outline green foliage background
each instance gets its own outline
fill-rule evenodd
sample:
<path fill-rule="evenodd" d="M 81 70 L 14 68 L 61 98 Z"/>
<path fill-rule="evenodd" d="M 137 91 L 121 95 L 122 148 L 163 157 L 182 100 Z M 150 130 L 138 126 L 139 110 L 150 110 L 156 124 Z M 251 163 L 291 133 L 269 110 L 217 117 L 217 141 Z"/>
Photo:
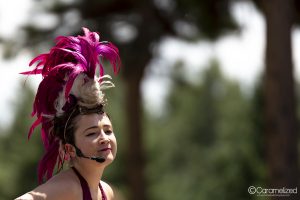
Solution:
<path fill-rule="evenodd" d="M 165 103 L 165 109 L 161 116 L 154 116 L 144 109 L 145 116 L 144 120 L 145 142 L 147 153 L 147 168 L 146 173 L 149 199 L 172 200 L 183 199 L 187 200 L 202 199 L 255 199 L 256 195 L 250 196 L 247 190 L 250 185 L 263 186 L 265 182 L 265 165 L 263 160 L 262 145 L 263 140 L 261 120 L 262 111 L 260 83 L 250 92 L 243 92 L 238 83 L 223 76 L 217 61 L 213 60 L 210 64 L 199 76 L 198 81 L 194 82 L 184 74 L 185 67 L 177 63 L 171 76 L 172 86 Z M 21 194 L 32 189 L 37 186 L 36 170 L 38 161 L 43 152 L 39 132 L 35 132 L 30 141 L 27 141 L 27 132 L 32 120 L 30 116 L 34 93 L 29 87 L 21 85 L 15 104 L 15 118 L 12 124 L 0 137 L 0 199 L 12 199 Z M 107 92 L 108 104 L 107 109 L 111 116 L 118 141 L 118 156 L 114 163 L 108 167 L 104 178 L 116 188 L 123 197 L 127 192 L 124 168 L 124 154 L 123 150 L 127 139 L 122 132 L 124 128 L 124 110 L 123 106 L 124 98 L 122 80 L 115 78 L 117 87 Z"/>
<path fill-rule="evenodd" d="M 148 105 L 144 105 L 143 128 L 138 134 L 142 134 L 146 151 L 146 159 L 147 196 L 152 200 L 203 199 L 208 200 L 257 199 L 258 197 L 247 192 L 250 185 L 264 187 L 266 183 L 266 157 L 263 152 L 270 152 L 263 147 L 266 142 L 263 134 L 262 111 L 263 107 L 261 79 L 254 88 L 244 88 L 235 81 L 224 76 L 217 61 L 213 59 L 207 68 L 198 75 L 197 81 L 192 81 L 185 73 L 186 67 L 179 63 L 172 68 L 173 72 L 169 78 L 172 84 L 161 116 L 146 112 Z M 118 141 L 118 155 L 116 161 L 106 170 L 104 178 L 116 188 L 121 197 L 126 197 L 135 188 L 129 189 L 128 177 L 133 175 L 125 171 L 126 162 L 135 161 L 134 158 L 125 159 L 125 148 L 128 141 L 125 134 L 126 130 L 133 130 L 126 126 L 126 117 L 136 120 L 137 115 L 125 115 L 125 99 L 136 100 L 140 95 L 125 97 L 125 85 L 133 82 L 141 86 L 139 81 L 151 61 L 159 56 L 156 49 L 165 38 L 172 37 L 178 40 L 193 42 L 203 40 L 214 41 L 232 31 L 238 31 L 242 29 L 233 17 L 232 6 L 238 1 L 226 0 L 210 1 L 212 0 L 136 1 L 117 0 L 111 1 L 85 0 L 56 1 L 35 1 L 32 11 L 32 19 L 43 19 L 40 14 L 51 14 L 58 22 L 46 28 L 31 21 L 23 25 L 18 37 L 13 41 L 0 41 L 4 48 L 4 56 L 8 58 L 18 54 L 23 48 L 38 52 L 47 49 L 54 37 L 63 33 L 77 35 L 80 27 L 85 26 L 98 31 L 107 38 L 101 38 L 113 42 L 119 47 L 124 67 L 121 72 L 123 79 L 115 79 L 116 88 L 107 92 L 109 103 L 107 109 L 111 116 Z M 43 152 L 38 130 L 34 133 L 31 140 L 27 141 L 27 133 L 33 119 L 29 118 L 35 91 L 20 83 L 20 89 L 13 102 L 15 118 L 9 127 L 0 127 L 0 200 L 12 199 L 19 195 L 32 189 L 37 186 L 37 163 Z M 262 3 L 267 7 L 275 2 L 252 0 L 265 16 Z M 132 31 L 131 39 L 121 39 L 122 25 Z M 296 1 L 290 2 L 291 7 L 295 8 L 295 20 L 299 21 L 300 4 Z M 283 43 L 281 47 L 288 53 L 287 45 Z M 142 148 L 135 148 L 136 152 L 141 152 Z M 280 30 L 269 30 L 274 33 Z M 283 38 L 279 41 L 289 41 Z M 143 184 L 142 177 L 139 183 Z M 120 36 L 115 35 L 119 31 Z"/>

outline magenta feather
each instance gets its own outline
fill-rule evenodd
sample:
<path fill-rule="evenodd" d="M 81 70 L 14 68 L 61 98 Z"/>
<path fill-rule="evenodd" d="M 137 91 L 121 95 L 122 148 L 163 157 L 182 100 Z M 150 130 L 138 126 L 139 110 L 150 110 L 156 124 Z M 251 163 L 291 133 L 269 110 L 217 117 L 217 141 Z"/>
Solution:
<path fill-rule="evenodd" d="M 35 128 L 40 124 L 42 120 L 41 121 L 41 117 L 40 117 L 36 119 L 31 126 L 28 134 L 28 138 L 29 140 Z"/>
<path fill-rule="evenodd" d="M 40 160 L 38 168 L 38 179 L 39 183 L 43 183 L 42 182 L 45 174 L 47 180 L 51 178 L 58 158 L 59 150 L 59 142 L 58 140 L 54 140 L 53 142 L 52 140 L 49 148 L 46 152 L 41 160 Z"/>
<path fill-rule="evenodd" d="M 56 163 L 59 162 L 58 155 L 59 141 L 50 133 L 53 129 L 53 119 L 57 112 L 54 105 L 55 101 L 58 97 L 60 92 L 66 87 L 65 94 L 66 101 L 68 100 L 74 81 L 79 74 L 84 73 L 90 78 L 94 78 L 96 70 L 99 66 L 99 73 L 100 77 L 104 75 L 104 71 L 102 63 L 101 64 L 102 59 L 106 59 L 110 62 L 115 74 L 119 71 L 120 65 L 119 51 L 114 45 L 108 42 L 99 42 L 99 35 L 95 32 L 90 32 L 87 28 L 83 28 L 84 36 L 58 36 L 56 39 L 56 45 L 50 49 L 49 53 L 40 54 L 29 63 L 29 66 L 36 64 L 35 68 L 30 71 L 23 72 L 20 74 L 31 75 L 41 74 L 43 78 L 38 88 L 33 107 L 32 116 L 36 115 L 37 119 L 31 126 L 27 137 L 30 138 L 35 128 L 42 123 L 41 136 L 46 152 L 39 164 L 38 175 L 40 182 L 46 174 L 47 180 L 51 177 Z"/>

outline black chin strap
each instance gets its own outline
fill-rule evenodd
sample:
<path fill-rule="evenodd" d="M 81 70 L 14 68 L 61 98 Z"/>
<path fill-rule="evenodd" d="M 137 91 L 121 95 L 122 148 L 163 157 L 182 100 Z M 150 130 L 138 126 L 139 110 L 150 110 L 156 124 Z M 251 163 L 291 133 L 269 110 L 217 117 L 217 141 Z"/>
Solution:
<path fill-rule="evenodd" d="M 75 145 L 72 145 L 75 147 L 76 155 L 79 157 L 86 158 L 91 160 L 95 160 L 97 162 L 101 163 L 105 162 L 106 159 L 103 157 L 99 157 L 93 156 L 89 157 L 84 155 L 80 149 Z"/>
<path fill-rule="evenodd" d="M 80 149 L 74 144 L 72 145 L 75 147 L 76 155 L 79 157 L 84 157 L 84 156 Z"/>

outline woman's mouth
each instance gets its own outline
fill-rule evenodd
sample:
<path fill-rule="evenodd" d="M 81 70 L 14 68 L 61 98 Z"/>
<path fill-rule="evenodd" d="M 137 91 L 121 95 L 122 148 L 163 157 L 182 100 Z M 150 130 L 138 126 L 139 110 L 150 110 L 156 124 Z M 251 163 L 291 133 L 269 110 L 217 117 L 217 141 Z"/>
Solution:
<path fill-rule="evenodd" d="M 100 150 L 101 152 L 110 151 L 111 151 L 111 148 L 104 148 Z"/>

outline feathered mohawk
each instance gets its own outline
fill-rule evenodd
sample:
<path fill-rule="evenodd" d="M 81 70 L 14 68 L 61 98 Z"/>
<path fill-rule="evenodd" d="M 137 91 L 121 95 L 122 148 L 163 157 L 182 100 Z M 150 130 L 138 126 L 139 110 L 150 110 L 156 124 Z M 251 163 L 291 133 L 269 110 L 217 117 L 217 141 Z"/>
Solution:
<path fill-rule="evenodd" d="M 33 70 L 20 73 L 27 75 L 32 75 L 41 74 L 43 78 L 38 88 L 34 102 L 32 115 L 37 117 L 36 121 L 32 124 L 28 134 L 29 140 L 35 128 L 41 123 L 41 136 L 46 152 L 42 159 L 39 161 L 38 176 L 39 182 L 42 182 L 44 175 L 48 179 L 52 177 L 54 168 L 57 162 L 60 166 L 62 163 L 62 159 L 59 155 L 59 140 L 53 133 L 54 118 L 70 111 L 68 109 L 74 98 L 75 97 L 78 104 L 86 104 L 91 105 L 104 103 L 104 96 L 101 90 L 114 86 L 111 81 L 103 81 L 104 78 L 111 78 L 107 75 L 104 75 L 104 69 L 101 60 L 106 59 L 110 62 L 115 74 L 119 71 L 120 62 L 118 49 L 111 43 L 105 41 L 99 42 L 99 35 L 95 32 L 90 32 L 87 28 L 83 28 L 84 36 L 60 36 L 56 38 L 56 45 L 50 49 L 50 53 L 41 54 L 32 60 L 28 66 L 38 63 Z M 93 90 L 94 100 L 88 96 L 90 94 L 84 93 L 87 89 Z M 96 77 L 96 69 L 99 68 L 99 78 Z"/>

